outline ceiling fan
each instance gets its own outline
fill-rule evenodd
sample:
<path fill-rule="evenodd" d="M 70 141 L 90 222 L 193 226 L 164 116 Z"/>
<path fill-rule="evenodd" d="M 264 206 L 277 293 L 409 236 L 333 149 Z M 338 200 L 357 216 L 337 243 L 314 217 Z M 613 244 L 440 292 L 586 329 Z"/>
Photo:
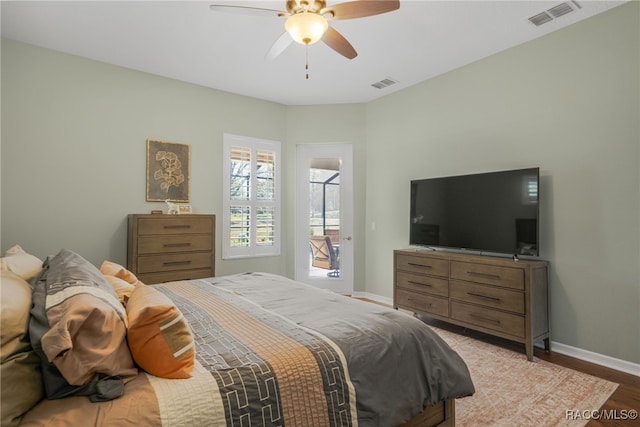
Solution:
<path fill-rule="evenodd" d="M 247 6 L 216 4 L 209 6 L 214 11 L 253 14 L 281 17 L 286 17 L 285 26 L 285 31 L 275 42 L 265 56 L 270 60 L 274 59 L 288 47 L 292 41 L 308 46 L 321 40 L 328 46 L 348 59 L 354 59 L 358 53 L 343 35 L 329 25 L 328 21 L 360 18 L 384 13 L 399 9 L 399 0 L 358 0 L 341 3 L 328 7 L 325 0 L 286 0 L 286 11 Z"/>

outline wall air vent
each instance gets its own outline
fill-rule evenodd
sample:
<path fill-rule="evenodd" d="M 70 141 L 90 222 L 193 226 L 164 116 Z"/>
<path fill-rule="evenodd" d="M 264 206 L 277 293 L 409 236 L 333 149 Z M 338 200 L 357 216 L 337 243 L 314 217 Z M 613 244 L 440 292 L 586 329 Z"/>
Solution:
<path fill-rule="evenodd" d="M 397 83 L 399 81 L 390 78 L 386 78 L 378 82 L 372 84 L 370 85 L 378 89 L 382 89 Z"/>
<path fill-rule="evenodd" d="M 554 19 L 576 10 L 580 9 L 579 4 L 575 1 L 567 1 L 551 8 L 545 11 L 528 18 L 530 22 L 537 26 L 544 24 L 553 20 Z"/>

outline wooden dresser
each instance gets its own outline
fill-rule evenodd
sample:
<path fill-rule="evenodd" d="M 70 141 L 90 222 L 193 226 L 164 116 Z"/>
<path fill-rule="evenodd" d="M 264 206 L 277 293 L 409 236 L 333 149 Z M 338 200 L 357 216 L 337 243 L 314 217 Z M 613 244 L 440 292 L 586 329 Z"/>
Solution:
<path fill-rule="evenodd" d="M 215 273 L 215 215 L 207 215 L 184 214 L 180 215 L 148 214 L 130 214 L 128 218 L 128 243 L 127 268 L 131 271 L 143 282 L 147 284 L 154 284 L 170 281 L 213 277 Z"/>
<path fill-rule="evenodd" d="M 549 352 L 548 281 L 548 263 L 544 261 L 519 260 L 515 261 L 509 258 L 503 258 L 414 249 L 394 250 L 394 308 L 403 308 L 433 318 L 525 344 L 527 359 L 533 360 L 533 343 L 544 341 L 545 349 Z"/>

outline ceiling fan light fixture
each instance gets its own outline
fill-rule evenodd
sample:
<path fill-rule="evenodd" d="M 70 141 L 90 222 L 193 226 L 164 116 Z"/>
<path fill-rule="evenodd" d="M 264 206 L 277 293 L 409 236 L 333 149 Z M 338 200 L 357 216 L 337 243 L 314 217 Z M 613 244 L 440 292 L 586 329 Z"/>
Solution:
<path fill-rule="evenodd" d="M 305 45 L 309 45 L 317 42 L 323 37 L 328 27 L 328 22 L 324 17 L 318 14 L 304 11 L 306 12 L 303 12 L 292 15 L 286 20 L 285 25 L 286 30 L 296 42 Z"/>

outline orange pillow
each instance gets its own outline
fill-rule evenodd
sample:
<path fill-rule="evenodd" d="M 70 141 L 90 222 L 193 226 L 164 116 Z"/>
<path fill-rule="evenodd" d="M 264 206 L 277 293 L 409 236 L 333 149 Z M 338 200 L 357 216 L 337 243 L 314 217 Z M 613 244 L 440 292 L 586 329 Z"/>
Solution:
<path fill-rule="evenodd" d="M 135 285 L 131 284 L 120 278 L 111 275 L 107 275 L 103 274 L 105 278 L 111 285 L 115 291 L 117 295 L 120 302 L 125 306 L 132 293 L 135 288 Z"/>
<path fill-rule="evenodd" d="M 142 282 L 136 277 L 133 273 L 122 266 L 116 263 L 106 260 L 101 264 L 100 271 L 103 275 L 107 276 L 107 275 L 116 277 L 125 281 L 135 286 L 142 285 L 146 285 Z"/>
<path fill-rule="evenodd" d="M 193 337 L 188 323 L 174 303 L 165 295 L 151 286 L 137 286 L 133 291 L 128 301 L 126 308 L 129 323 L 128 334 L 129 347 L 134 359 L 138 366 L 147 372 L 158 377 L 175 379 L 182 378 L 190 378 L 195 364 L 195 350 Z"/>

